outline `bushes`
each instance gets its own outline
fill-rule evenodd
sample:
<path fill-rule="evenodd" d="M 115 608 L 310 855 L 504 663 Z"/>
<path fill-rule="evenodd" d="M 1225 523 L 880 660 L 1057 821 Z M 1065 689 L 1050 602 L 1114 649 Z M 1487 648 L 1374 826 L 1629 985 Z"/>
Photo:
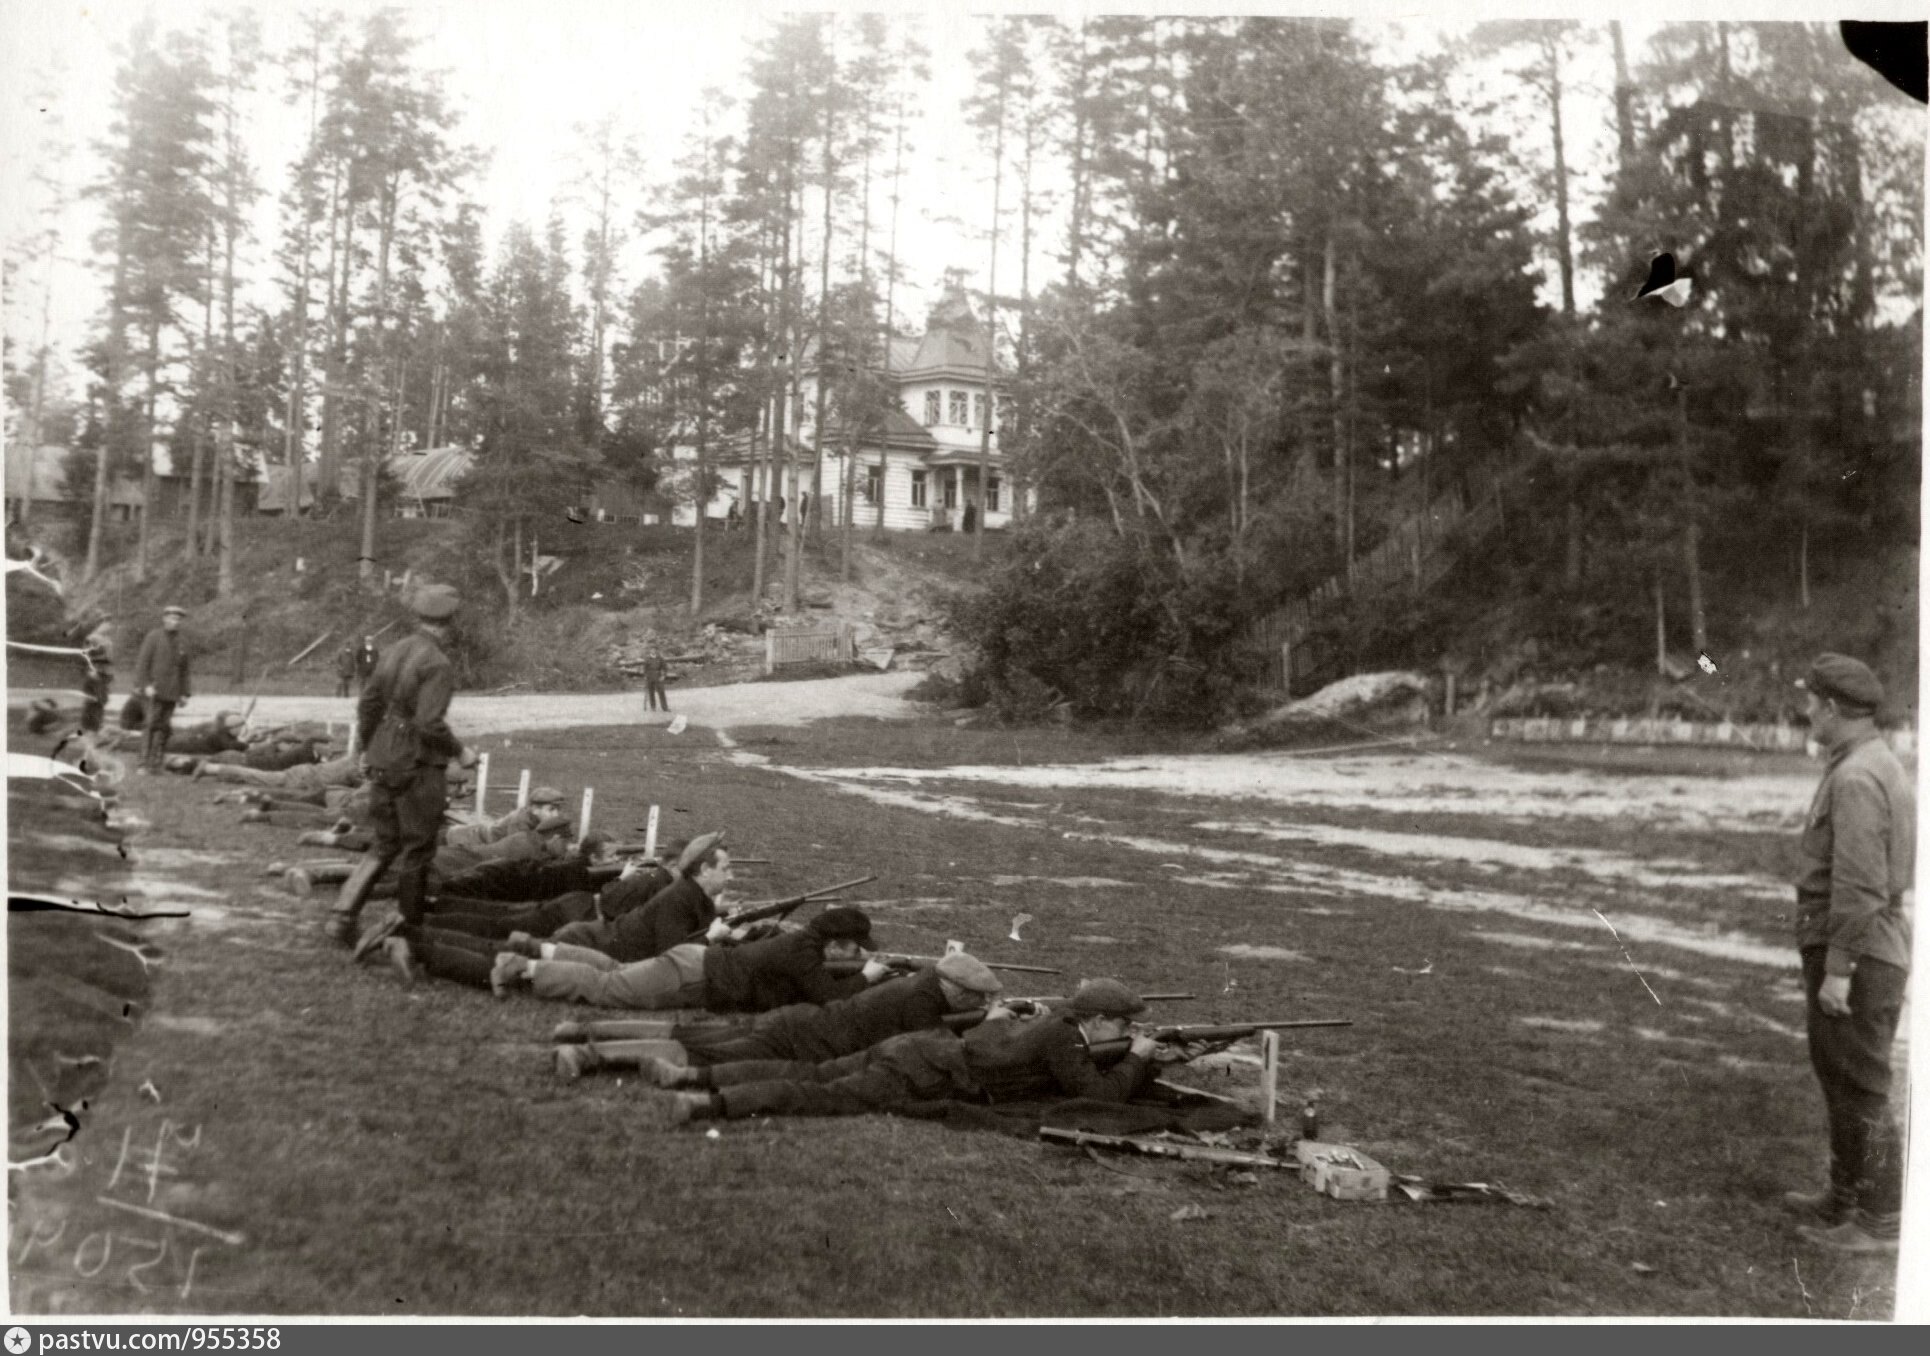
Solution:
<path fill-rule="evenodd" d="M 1168 554 L 1148 550 L 1097 522 L 1028 523 L 1016 533 L 1009 558 L 982 590 L 952 595 L 945 606 L 949 628 L 977 651 L 955 694 L 961 702 L 988 701 L 1008 719 L 1036 719 L 1063 703 L 1084 716 L 1132 716 L 1175 723 L 1211 724 L 1230 707 L 1242 674 L 1235 644 L 1237 591 L 1229 569 L 1212 562 L 1183 567 Z"/>

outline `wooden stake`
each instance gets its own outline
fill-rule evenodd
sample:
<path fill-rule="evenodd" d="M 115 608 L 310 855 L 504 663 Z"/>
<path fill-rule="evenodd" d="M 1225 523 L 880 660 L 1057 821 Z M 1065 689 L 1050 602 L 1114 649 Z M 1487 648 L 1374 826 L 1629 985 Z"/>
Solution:
<path fill-rule="evenodd" d="M 479 755 L 476 770 L 475 810 L 479 814 L 483 813 L 488 780 L 489 758 L 488 752 Z"/>
<path fill-rule="evenodd" d="M 521 770 L 519 780 L 516 805 L 518 809 L 525 807 L 529 802 L 531 778 L 531 771 L 526 768 Z"/>
<path fill-rule="evenodd" d="M 1262 1077 L 1261 1087 L 1264 1124 L 1271 1125 L 1275 1123 L 1280 1047 L 1280 1037 L 1277 1031 L 1268 1030 L 1261 1032 Z"/>
<path fill-rule="evenodd" d="M 592 787 L 585 787 L 582 798 L 578 832 L 577 837 L 579 841 L 587 835 L 590 829 L 594 792 Z"/>
<path fill-rule="evenodd" d="M 643 855 L 647 858 L 654 859 L 658 834 L 660 807 L 653 803 L 649 809 Z"/>

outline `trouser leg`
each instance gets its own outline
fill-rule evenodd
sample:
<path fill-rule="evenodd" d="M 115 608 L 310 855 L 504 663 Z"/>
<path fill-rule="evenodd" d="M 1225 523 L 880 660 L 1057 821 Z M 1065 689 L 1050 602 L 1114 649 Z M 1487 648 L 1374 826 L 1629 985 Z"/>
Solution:
<path fill-rule="evenodd" d="M 911 1102 L 945 1096 L 945 1090 L 922 1087 L 902 1070 L 883 1064 L 875 1064 L 855 1073 L 826 1082 L 770 1081 L 741 1084 L 720 1088 L 713 1095 L 713 1105 L 727 1120 L 759 1115 L 835 1116 L 891 1111 Z"/>
<path fill-rule="evenodd" d="M 1822 1012 L 1816 997 L 1823 978 L 1826 948 L 1806 948 L 1803 957 L 1811 1058 L 1825 1101 L 1829 1124 L 1831 1193 L 1841 1205 L 1854 1207 L 1858 1222 L 1872 1232 L 1894 1237 L 1900 1221 L 1903 1149 L 1891 1107 L 1892 1076 L 1890 1054 L 1908 977 L 1904 969 L 1865 957 L 1859 960 L 1851 987 L 1849 1016 L 1833 1016 Z"/>
<path fill-rule="evenodd" d="M 530 965 L 529 978 L 533 994 L 542 998 L 581 1002 L 604 1007 L 656 1010 L 703 1005 L 704 991 L 701 980 L 694 984 L 687 983 L 676 966 L 661 956 L 657 958 L 610 970 L 568 961 L 536 961 Z"/>
<path fill-rule="evenodd" d="M 371 783 L 370 814 L 373 838 L 372 845 L 342 886 L 326 927 L 328 935 L 335 941 L 352 945 L 357 937 L 360 913 L 380 876 L 402 852 L 401 831 L 394 792 L 378 783 Z"/>
<path fill-rule="evenodd" d="M 461 945 L 451 945 L 455 938 L 431 929 L 420 931 L 411 943 L 411 949 L 429 975 L 480 988 L 489 989 L 494 953 L 487 953 Z"/>
<path fill-rule="evenodd" d="M 147 704 L 146 745 L 144 760 L 152 771 L 162 771 L 162 763 L 171 733 L 171 718 L 177 702 L 163 700 L 156 698 Z"/>
<path fill-rule="evenodd" d="M 396 860 L 398 909 L 407 927 L 419 926 L 424 914 L 430 874 L 435 858 L 438 832 L 447 807 L 445 770 L 437 765 L 419 768 L 408 784 L 394 795 L 393 803 L 400 850 Z"/>

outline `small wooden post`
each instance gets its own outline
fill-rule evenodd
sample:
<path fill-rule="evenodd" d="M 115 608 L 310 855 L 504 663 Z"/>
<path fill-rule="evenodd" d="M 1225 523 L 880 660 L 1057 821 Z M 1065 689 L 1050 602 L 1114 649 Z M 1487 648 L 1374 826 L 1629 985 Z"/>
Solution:
<path fill-rule="evenodd" d="M 488 780 L 489 754 L 485 752 L 479 755 L 476 770 L 475 810 L 479 814 L 483 814 Z"/>
<path fill-rule="evenodd" d="M 767 629 L 765 633 L 766 647 L 764 670 L 765 677 L 774 673 L 775 663 L 775 635 L 774 631 Z"/>
<path fill-rule="evenodd" d="M 1449 717 L 1454 716 L 1456 705 L 1456 686 L 1457 676 L 1454 671 L 1450 670 L 1445 674 L 1445 714 Z"/>
<path fill-rule="evenodd" d="M 582 798 L 580 816 L 577 836 L 579 841 L 588 834 L 590 827 L 594 794 L 593 787 L 585 787 Z"/>
<path fill-rule="evenodd" d="M 529 802 L 531 771 L 525 767 L 520 773 L 516 805 L 518 809 L 525 807 Z"/>
<path fill-rule="evenodd" d="M 644 850 L 644 857 L 654 859 L 656 853 L 656 846 L 659 827 L 660 806 L 652 804 L 648 812 Z"/>
<path fill-rule="evenodd" d="M 1261 1033 L 1262 1079 L 1261 1086 L 1264 1124 L 1270 1125 L 1275 1124 L 1280 1047 L 1280 1037 L 1278 1031 L 1268 1030 Z"/>

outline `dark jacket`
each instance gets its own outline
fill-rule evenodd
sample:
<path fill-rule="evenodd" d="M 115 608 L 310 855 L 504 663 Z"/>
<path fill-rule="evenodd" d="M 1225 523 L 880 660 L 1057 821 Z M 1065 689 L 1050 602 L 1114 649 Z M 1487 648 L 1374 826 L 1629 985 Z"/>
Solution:
<path fill-rule="evenodd" d="M 770 1057 L 822 1062 L 854 1054 L 898 1034 L 939 1027 L 949 1010 L 935 968 L 886 980 L 852 996 L 818 1006 L 807 1004 L 789 1005 L 756 1018 L 753 1031 L 781 1044 L 790 1052 Z"/>
<path fill-rule="evenodd" d="M 620 876 L 603 885 L 599 897 L 599 906 L 603 919 L 613 922 L 644 906 L 679 879 L 673 873 L 659 865 L 648 864 L 628 880 Z"/>
<path fill-rule="evenodd" d="M 444 766 L 462 753 L 462 745 L 447 725 L 447 710 L 454 693 L 454 668 L 433 637 L 419 630 L 386 651 L 357 702 L 358 736 L 372 770 L 406 775 L 418 766 Z"/>
<path fill-rule="evenodd" d="M 1113 1102 L 1125 1101 L 1139 1088 L 1151 1069 L 1147 1062 L 1128 1054 L 1106 1072 L 1100 1072 L 1074 1019 L 1068 1015 L 1049 1015 L 1037 1018 L 988 1021 L 970 1029 L 963 1036 L 965 1063 L 973 1082 L 987 1101 L 997 1102 L 1054 1097 L 1073 1097 Z"/>
<path fill-rule="evenodd" d="M 608 952 L 614 959 L 627 964 L 657 956 L 677 945 L 692 940 L 691 934 L 706 929 L 717 916 L 714 903 L 693 878 L 681 877 L 652 897 L 644 904 L 625 913 L 612 924 Z"/>
<path fill-rule="evenodd" d="M 517 859 L 486 861 L 460 873 L 443 877 L 440 882 L 440 893 L 471 898 L 516 903 L 538 903 L 566 893 L 595 891 L 597 885 L 589 866 L 579 855 L 566 859 L 523 860 Z"/>
<path fill-rule="evenodd" d="M 174 754 L 212 755 L 246 748 L 244 742 L 234 734 L 231 728 L 217 719 L 176 731 L 170 739 L 168 752 Z"/>
<path fill-rule="evenodd" d="M 794 1003 L 824 1004 L 861 993 L 867 984 L 862 975 L 834 976 L 824 969 L 823 942 L 809 931 L 798 931 L 735 946 L 712 946 L 705 949 L 704 972 L 707 1008 L 713 1011 L 762 1012 Z"/>
<path fill-rule="evenodd" d="M 177 632 L 171 633 L 162 627 L 147 632 L 139 650 L 131 683 L 137 692 L 150 685 L 155 686 L 155 699 L 163 701 L 178 701 L 191 695 L 189 652 L 184 638 Z"/>

